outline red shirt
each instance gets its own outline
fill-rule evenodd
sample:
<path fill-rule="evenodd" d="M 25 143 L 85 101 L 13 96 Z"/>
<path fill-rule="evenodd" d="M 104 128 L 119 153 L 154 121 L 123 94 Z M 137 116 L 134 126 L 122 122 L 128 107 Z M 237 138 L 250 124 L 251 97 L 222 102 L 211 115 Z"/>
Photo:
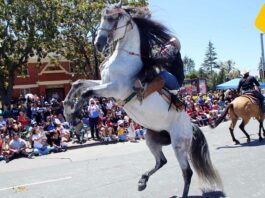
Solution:
<path fill-rule="evenodd" d="M 28 125 L 29 124 L 29 120 L 27 119 L 26 115 L 19 115 L 18 118 L 18 122 L 21 123 L 22 127 L 24 127 Z"/>

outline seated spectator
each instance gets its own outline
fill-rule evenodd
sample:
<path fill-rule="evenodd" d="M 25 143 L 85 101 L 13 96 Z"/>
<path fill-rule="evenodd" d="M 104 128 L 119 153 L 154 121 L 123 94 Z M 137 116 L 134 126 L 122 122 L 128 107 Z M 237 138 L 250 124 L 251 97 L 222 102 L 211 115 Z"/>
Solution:
<path fill-rule="evenodd" d="M 100 131 L 99 131 L 101 139 L 105 142 L 109 142 L 113 140 L 111 138 L 111 134 L 109 134 L 109 132 L 107 128 L 108 127 L 103 127 L 103 125 L 100 129 Z"/>
<path fill-rule="evenodd" d="M 142 126 L 137 123 L 133 121 L 134 123 L 136 134 L 136 139 L 145 139 L 144 134 L 144 130 Z"/>
<path fill-rule="evenodd" d="M 34 155 L 45 155 L 50 153 L 53 149 L 53 147 L 47 146 L 46 143 L 47 137 L 46 139 L 45 133 L 40 131 L 40 128 L 37 128 L 33 130 L 32 140 L 33 142 L 33 151 Z"/>
<path fill-rule="evenodd" d="M 131 142 L 135 142 L 136 134 L 135 124 L 132 120 L 132 119 L 129 118 L 128 123 L 128 140 Z"/>
<path fill-rule="evenodd" d="M 6 121 L 2 118 L 4 117 L 0 115 L 0 132 L 2 133 L 6 132 Z"/>
<path fill-rule="evenodd" d="M 64 128 L 63 123 L 62 124 L 58 118 L 56 118 L 54 123 L 55 123 L 57 131 L 58 129 L 60 133 L 60 137 L 62 138 L 66 138 L 65 139 L 68 143 L 70 140 L 70 131 L 68 129 Z"/>
<path fill-rule="evenodd" d="M 0 161 L 4 159 L 2 152 L 3 144 L 2 138 L 0 134 Z"/>
<path fill-rule="evenodd" d="M 53 144 L 54 152 L 63 152 L 67 151 L 67 144 L 62 142 L 62 139 L 60 135 L 60 131 L 58 128 L 53 135 L 52 138 L 52 139 Z"/>
<path fill-rule="evenodd" d="M 53 121 L 52 120 L 51 116 L 48 116 L 47 119 L 47 121 L 44 126 L 44 131 L 46 132 L 47 142 L 50 146 L 52 146 L 52 142 L 51 138 L 53 135 L 55 131 L 56 127 Z"/>
<path fill-rule="evenodd" d="M 12 134 L 15 133 L 19 133 L 19 127 L 18 123 L 14 120 L 12 119 L 14 118 L 8 118 L 6 124 L 6 131 L 5 136 L 7 140 L 8 144 L 10 142 L 12 138 Z"/>
<path fill-rule="evenodd" d="M 203 99 L 203 95 L 204 94 L 200 93 L 198 98 L 197 99 L 197 104 L 200 104 L 198 105 L 203 106 L 205 102 L 204 97 Z"/>
<path fill-rule="evenodd" d="M 197 118 L 200 122 L 201 127 L 202 126 L 204 126 L 208 125 L 208 118 L 206 114 L 203 110 L 201 107 L 197 113 Z"/>
<path fill-rule="evenodd" d="M 23 157 L 32 158 L 32 155 L 26 152 L 26 144 L 25 140 L 24 140 L 20 138 L 19 137 L 17 133 L 13 133 L 13 138 L 9 144 L 9 156 L 8 154 L 5 158 L 6 163 L 7 163 L 12 160 L 19 157 Z"/>
<path fill-rule="evenodd" d="M 18 122 L 20 123 L 22 131 L 23 130 L 27 127 L 26 126 L 30 124 L 30 120 L 26 115 L 26 114 L 21 111 L 20 110 L 18 118 Z"/>
<path fill-rule="evenodd" d="M 119 120 L 117 124 L 118 124 L 117 132 L 118 136 L 118 141 L 123 142 L 127 141 L 127 137 L 125 133 L 124 120 Z"/>

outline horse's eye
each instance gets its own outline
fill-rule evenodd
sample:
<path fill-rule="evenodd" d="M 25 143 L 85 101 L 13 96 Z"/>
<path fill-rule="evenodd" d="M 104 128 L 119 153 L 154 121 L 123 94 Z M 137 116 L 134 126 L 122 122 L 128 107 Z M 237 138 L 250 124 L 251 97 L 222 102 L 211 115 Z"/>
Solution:
<path fill-rule="evenodd" d="M 116 20 L 113 18 L 107 18 L 107 21 L 110 22 L 114 22 Z"/>

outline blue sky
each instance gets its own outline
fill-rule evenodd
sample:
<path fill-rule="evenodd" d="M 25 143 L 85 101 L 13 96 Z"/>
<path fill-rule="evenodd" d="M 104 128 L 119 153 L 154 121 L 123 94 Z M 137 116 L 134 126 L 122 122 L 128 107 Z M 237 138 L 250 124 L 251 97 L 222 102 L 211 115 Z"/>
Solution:
<path fill-rule="evenodd" d="M 263 0 L 149 0 L 149 7 L 153 13 L 153 18 L 163 23 L 180 39 L 182 47 L 181 51 L 183 56 L 186 55 L 194 60 L 197 68 L 200 66 L 203 61 L 207 46 L 209 41 L 213 42 L 215 48 L 218 55 L 218 61 L 224 61 L 231 59 L 236 62 L 236 67 L 241 70 L 248 68 L 253 76 L 258 74 L 257 68 L 261 55 L 260 34 L 261 32 L 254 26 L 255 19 L 259 12 L 265 1 Z"/>

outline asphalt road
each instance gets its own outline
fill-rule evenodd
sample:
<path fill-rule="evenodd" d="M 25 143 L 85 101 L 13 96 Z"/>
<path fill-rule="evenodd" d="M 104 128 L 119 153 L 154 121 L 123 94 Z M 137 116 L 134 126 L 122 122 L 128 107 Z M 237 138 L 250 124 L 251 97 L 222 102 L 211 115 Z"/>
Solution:
<path fill-rule="evenodd" d="M 153 157 L 146 146 L 144 140 L 137 143 L 121 143 L 109 145 L 104 145 L 68 151 L 65 153 L 53 154 L 33 159 L 20 159 L 9 162 L 11 163 L 0 162 L 0 198 L 44 198 L 48 197 L 57 198 L 123 198 L 160 198 L 177 197 L 182 195 L 183 181 L 180 169 L 171 146 L 164 147 L 164 151 L 168 161 L 166 165 L 154 175 L 150 178 L 146 190 L 142 192 L 137 192 L 137 183 L 142 173 L 154 166 L 154 161 Z M 216 129 L 212 130 L 207 127 L 203 128 L 209 144 L 213 163 L 219 171 L 223 181 L 224 187 L 224 191 L 227 197 L 238 198 L 265 198 L 265 140 L 260 143 L 257 136 L 258 128 L 258 123 L 253 119 L 246 128 L 251 135 L 252 141 L 250 144 L 245 144 L 246 140 L 241 132 L 237 128 L 234 133 L 242 143 L 241 145 L 234 145 L 231 139 L 228 129 L 229 122 L 223 123 Z M 197 175 L 194 173 L 190 189 L 190 198 L 199 198 L 203 196 L 199 186 Z M 219 192 L 212 192 L 203 197 L 221 197 Z"/>

